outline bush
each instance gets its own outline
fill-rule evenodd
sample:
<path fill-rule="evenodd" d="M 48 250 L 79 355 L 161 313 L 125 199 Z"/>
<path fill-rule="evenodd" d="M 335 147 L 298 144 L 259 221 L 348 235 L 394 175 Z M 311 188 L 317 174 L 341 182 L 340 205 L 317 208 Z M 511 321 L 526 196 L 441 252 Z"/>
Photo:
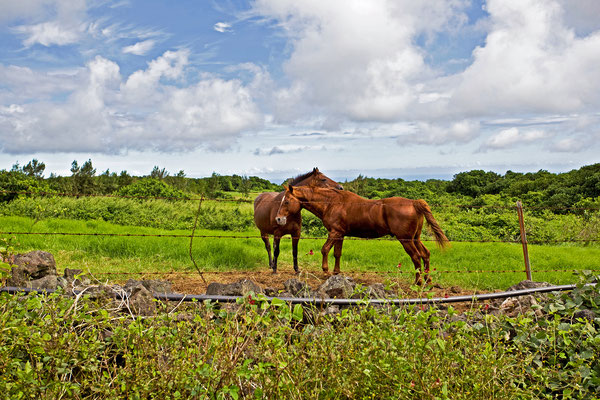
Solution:
<path fill-rule="evenodd" d="M 17 192 L 37 193 L 44 192 L 52 192 L 47 182 L 34 177 L 30 177 L 23 173 L 18 171 L 6 171 L 2 170 L 0 173 L 0 196 L 0 202 L 8 202 L 19 197 L 27 197 L 32 195 L 25 193 L 21 194 Z"/>
<path fill-rule="evenodd" d="M 118 192 L 119 196 L 137 197 L 144 198 L 158 198 L 167 200 L 184 199 L 190 199 L 190 195 L 173 187 L 160 180 L 151 178 L 145 178 L 122 188 Z"/>

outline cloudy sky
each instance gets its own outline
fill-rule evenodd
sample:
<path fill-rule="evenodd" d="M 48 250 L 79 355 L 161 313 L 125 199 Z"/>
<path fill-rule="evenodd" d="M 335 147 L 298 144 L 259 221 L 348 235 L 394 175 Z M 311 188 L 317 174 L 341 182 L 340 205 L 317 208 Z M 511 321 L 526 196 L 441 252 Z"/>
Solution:
<path fill-rule="evenodd" d="M 107 169 L 147 175 L 155 164 L 173 173 L 183 169 L 188 176 L 199 177 L 213 173 L 259 175 L 276 181 L 318 167 L 335 179 L 351 179 L 357 175 L 406 178 L 451 178 L 454 173 L 471 169 L 527 171 L 565 171 L 600 160 L 600 0 L 311 0 L 201 1 L 189 0 L 0 0 L 0 169 L 9 169 L 17 161 L 23 165 L 34 157 L 46 163 L 48 172 L 68 175 L 71 161 L 91 159 L 99 172 Z"/>

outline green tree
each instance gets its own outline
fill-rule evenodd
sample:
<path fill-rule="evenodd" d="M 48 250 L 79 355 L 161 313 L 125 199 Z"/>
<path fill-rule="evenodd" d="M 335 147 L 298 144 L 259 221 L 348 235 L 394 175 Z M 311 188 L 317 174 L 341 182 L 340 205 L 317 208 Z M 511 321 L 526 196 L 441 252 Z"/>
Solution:
<path fill-rule="evenodd" d="M 23 172 L 28 176 L 33 177 L 40 179 L 43 178 L 44 171 L 46 166 L 43 162 L 40 162 L 36 159 L 32 159 L 27 165 L 22 168 Z"/>
<path fill-rule="evenodd" d="M 71 166 L 73 188 L 76 194 L 90 194 L 94 193 L 95 189 L 95 183 L 93 178 L 97 170 L 92 165 L 91 159 L 89 159 L 80 167 L 75 159 Z"/>
<path fill-rule="evenodd" d="M 154 167 L 150 175 L 151 178 L 156 179 L 162 180 L 169 176 L 168 170 L 167 172 L 165 168 L 160 169 L 158 166 L 154 166 Z"/>

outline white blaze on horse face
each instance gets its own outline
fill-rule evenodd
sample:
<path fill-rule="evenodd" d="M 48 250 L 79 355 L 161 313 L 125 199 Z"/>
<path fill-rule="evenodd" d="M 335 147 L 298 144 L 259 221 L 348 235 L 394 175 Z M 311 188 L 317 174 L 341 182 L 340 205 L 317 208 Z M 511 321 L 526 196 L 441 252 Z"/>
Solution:
<path fill-rule="evenodd" d="M 277 224 L 282 226 L 287 224 L 287 217 L 285 216 L 279 216 L 279 215 L 281 211 L 281 207 L 282 207 L 285 200 L 285 195 L 284 195 L 281 201 L 278 211 L 276 215 L 276 220 Z"/>

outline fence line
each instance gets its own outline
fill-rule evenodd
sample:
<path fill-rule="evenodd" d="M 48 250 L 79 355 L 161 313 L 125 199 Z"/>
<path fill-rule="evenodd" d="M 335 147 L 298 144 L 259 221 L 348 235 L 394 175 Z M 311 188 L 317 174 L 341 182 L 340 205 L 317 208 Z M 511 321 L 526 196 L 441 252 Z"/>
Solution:
<path fill-rule="evenodd" d="M 118 198 L 148 200 L 167 200 L 190 201 L 199 201 L 203 198 L 203 201 L 243 203 L 249 204 L 253 203 L 253 200 L 247 199 L 233 199 L 192 197 L 194 198 L 169 197 L 153 196 L 136 196 L 105 194 L 87 194 L 65 193 L 41 192 L 0 190 L 0 194 L 7 194 L 48 196 L 71 197 L 79 198 L 82 197 Z M 484 204 L 486 205 L 470 204 L 442 204 L 430 203 L 429 207 L 468 208 L 478 209 L 487 208 L 506 209 L 513 210 L 517 207 L 512 205 Z M 524 207 L 527 209 L 538 210 L 545 210 L 564 211 L 568 210 L 579 211 L 600 211 L 600 207 L 565 207 L 543 206 L 529 206 Z M 334 204 L 339 202 L 329 202 L 323 201 L 318 203 Z M 272 201 L 278 203 L 280 201 Z"/>
<path fill-rule="evenodd" d="M 261 239 L 261 235 L 219 235 L 175 234 L 150 234 L 118 233 L 101 233 L 95 232 L 91 233 L 85 232 L 28 232 L 6 231 L 0 231 L 0 235 L 16 235 L 65 236 L 84 236 L 107 237 L 157 237 L 180 238 L 206 238 L 229 239 Z M 398 241 L 403 242 L 413 241 L 430 242 L 435 242 L 435 239 L 399 239 L 391 237 L 369 238 L 347 237 L 335 238 L 331 240 L 370 241 L 389 241 L 394 242 Z M 600 239 L 580 239 L 558 240 L 542 240 L 530 239 L 528 243 L 533 244 L 570 243 L 593 243 L 600 242 Z M 465 240 L 458 239 L 449 241 L 452 243 L 521 243 L 521 240 L 493 240 L 495 239 Z M 327 240 L 327 237 L 301 236 L 296 239 L 309 240 Z M 289 240 L 297 238 L 285 235 L 282 239 Z"/>

